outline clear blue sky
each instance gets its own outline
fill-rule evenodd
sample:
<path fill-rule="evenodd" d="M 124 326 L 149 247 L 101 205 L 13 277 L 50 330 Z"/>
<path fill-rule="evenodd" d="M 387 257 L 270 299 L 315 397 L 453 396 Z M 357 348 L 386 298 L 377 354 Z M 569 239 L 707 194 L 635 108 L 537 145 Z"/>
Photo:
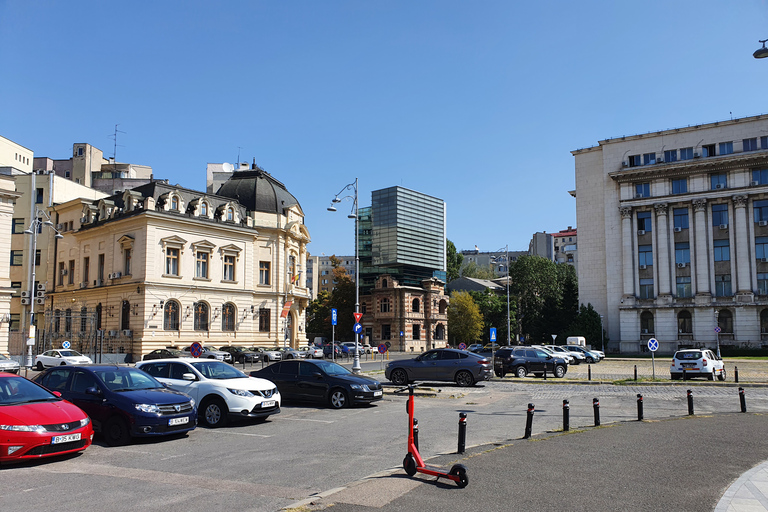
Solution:
<path fill-rule="evenodd" d="M 36 156 L 68 159 L 74 142 L 89 142 L 112 157 L 114 126 L 119 123 L 117 161 L 153 166 L 156 177 L 204 191 L 206 162 L 254 161 L 287 186 L 304 208 L 313 254 L 354 254 L 353 230 L 345 202 L 335 215 L 325 209 L 341 187 L 359 177 L 361 206 L 369 206 L 371 190 L 399 185 L 444 199 L 448 206 L 448 237 L 461 249 L 495 250 L 508 243 L 511 250 L 526 250 L 532 233 L 576 226 L 575 201 L 566 192 L 575 187 L 572 150 L 592 146 L 603 139 L 768 112 L 765 92 L 768 62 L 751 57 L 760 39 L 768 38 L 767 0 L 717 1 L 421 1 L 66 1 L 0 0 L 0 134 L 34 151 Z"/>

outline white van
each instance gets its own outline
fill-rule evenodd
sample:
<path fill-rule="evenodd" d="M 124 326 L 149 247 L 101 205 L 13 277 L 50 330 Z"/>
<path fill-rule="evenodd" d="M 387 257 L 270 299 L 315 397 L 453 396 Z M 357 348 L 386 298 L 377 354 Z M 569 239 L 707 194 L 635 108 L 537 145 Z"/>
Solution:
<path fill-rule="evenodd" d="M 573 336 L 575 337 L 568 337 L 567 340 L 566 345 L 577 346 L 586 347 L 586 341 L 585 337 L 577 336 Z"/>

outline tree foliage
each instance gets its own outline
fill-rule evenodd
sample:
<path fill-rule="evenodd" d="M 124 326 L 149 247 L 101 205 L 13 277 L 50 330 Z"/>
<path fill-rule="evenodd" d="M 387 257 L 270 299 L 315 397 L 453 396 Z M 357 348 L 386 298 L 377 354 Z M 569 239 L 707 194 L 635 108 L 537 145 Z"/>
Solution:
<path fill-rule="evenodd" d="M 454 346 L 462 342 L 469 344 L 478 341 L 481 337 L 483 326 L 483 318 L 479 308 L 469 293 L 465 292 L 456 292 L 452 294 L 450 304 L 447 311 L 449 330 L 449 338 Z"/>
<path fill-rule="evenodd" d="M 545 315 L 559 308 L 561 295 L 558 284 L 558 274 L 555 263 L 545 258 L 537 256 L 523 256 L 509 266 L 510 282 L 510 291 L 517 299 L 518 334 L 525 336 L 535 343 L 546 341 L 543 336 L 549 331 L 548 320 Z"/>
<path fill-rule="evenodd" d="M 460 277 L 460 271 L 463 261 L 463 255 L 457 251 L 453 242 L 447 239 L 447 282 L 450 282 Z"/>
<path fill-rule="evenodd" d="M 334 287 L 333 292 L 321 291 L 316 299 L 312 301 L 308 307 L 308 318 L 307 333 L 320 334 L 330 339 L 332 335 L 331 314 L 331 308 L 337 308 L 337 325 L 335 331 L 336 340 L 347 341 L 354 341 L 354 335 L 353 331 L 356 294 L 356 283 L 341 265 L 341 260 L 331 255 L 332 272 Z"/>
<path fill-rule="evenodd" d="M 470 261 L 461 271 L 461 276 L 470 278 L 491 280 L 498 277 L 492 265 L 480 266 L 474 261 Z"/>
<path fill-rule="evenodd" d="M 506 293 L 503 297 L 488 289 L 484 291 L 469 291 L 470 295 L 478 306 L 483 319 L 482 338 L 483 343 L 490 343 L 490 328 L 494 326 L 497 330 L 497 342 L 501 344 L 506 344 L 507 336 L 507 312 Z M 510 323 L 513 324 L 512 317 L 512 313 L 510 310 Z"/>
<path fill-rule="evenodd" d="M 578 314 L 574 320 L 563 335 L 564 338 L 568 336 L 582 336 L 586 338 L 586 342 L 594 347 L 600 347 L 602 342 L 607 343 L 608 339 L 607 335 L 604 331 L 601 338 L 601 322 L 599 313 L 593 307 L 590 302 L 590 304 L 580 306 Z"/>
<path fill-rule="evenodd" d="M 307 312 L 307 332 L 315 335 L 326 336 L 330 341 L 332 332 L 331 323 L 331 307 L 330 305 L 331 293 L 327 291 L 320 291 L 315 299 L 308 305 Z"/>

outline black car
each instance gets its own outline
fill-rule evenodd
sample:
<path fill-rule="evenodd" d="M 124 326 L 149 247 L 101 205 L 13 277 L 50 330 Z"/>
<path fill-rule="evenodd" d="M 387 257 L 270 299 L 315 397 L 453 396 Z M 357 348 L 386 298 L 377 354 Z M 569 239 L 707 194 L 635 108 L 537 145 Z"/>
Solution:
<path fill-rule="evenodd" d="M 376 379 L 354 374 L 344 367 L 331 361 L 319 360 L 294 360 L 278 362 L 260 370 L 251 372 L 250 376 L 267 379 L 275 383 L 284 400 L 295 401 L 309 401 L 329 404 L 332 408 L 339 409 L 349 405 L 369 403 L 382 399 L 383 393 L 381 384 Z"/>
<path fill-rule="evenodd" d="M 512 373 L 516 376 L 522 378 L 530 373 L 541 377 L 546 372 L 553 375 L 558 378 L 562 378 L 566 374 L 568 366 L 567 362 L 563 359 L 552 355 L 543 350 L 532 347 L 520 347 L 516 348 L 501 348 L 495 353 L 494 368 L 495 374 L 499 377 L 504 377 L 507 373 Z"/>
<path fill-rule="evenodd" d="M 244 347 L 238 346 L 222 346 L 219 350 L 229 353 L 232 357 L 232 361 L 240 363 L 249 362 L 257 362 L 261 360 L 261 355 Z"/>
<path fill-rule="evenodd" d="M 323 346 L 323 353 L 325 357 L 330 358 L 334 357 L 334 351 L 336 358 L 340 357 L 343 353 L 341 346 L 337 344 L 331 345 L 330 343 Z"/>
<path fill-rule="evenodd" d="M 158 349 L 151 352 L 145 355 L 141 360 L 150 360 L 157 359 L 174 358 L 187 357 L 187 355 L 180 350 L 172 348 L 167 348 L 163 349 Z"/>
<path fill-rule="evenodd" d="M 158 436 L 183 433 L 194 429 L 197 424 L 197 411 L 194 401 L 187 395 L 167 388 L 153 377 L 137 368 L 103 365 L 86 366 L 60 366 L 47 369 L 31 379 L 52 392 L 59 392 L 63 398 L 76 405 L 86 412 L 93 422 L 94 431 L 101 433 L 105 441 L 111 446 L 128 444 L 133 436 Z"/>

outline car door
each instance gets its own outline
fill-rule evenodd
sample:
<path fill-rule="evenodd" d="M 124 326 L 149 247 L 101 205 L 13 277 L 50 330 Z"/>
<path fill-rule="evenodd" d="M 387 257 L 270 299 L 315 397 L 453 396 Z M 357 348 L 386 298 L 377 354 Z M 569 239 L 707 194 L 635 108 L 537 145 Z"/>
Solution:
<path fill-rule="evenodd" d="M 64 398 L 81 408 L 97 425 L 101 425 L 109 415 L 111 411 L 108 399 L 106 395 L 108 393 L 92 373 L 79 369 L 75 369 L 71 371 L 72 377 L 69 382 L 67 389 L 63 394 Z M 95 388 L 101 391 L 101 395 L 86 394 L 87 388 Z"/>
<path fill-rule="evenodd" d="M 438 365 L 440 354 L 440 350 L 432 350 L 425 353 L 415 359 L 411 367 L 412 373 L 412 378 L 416 380 L 433 380 L 437 378 L 438 370 Z"/>
<path fill-rule="evenodd" d="M 554 370 L 554 359 L 550 354 L 545 351 L 538 349 L 535 350 L 536 353 L 537 361 L 539 361 L 543 372 L 546 367 L 546 372 L 552 373 Z"/>
<path fill-rule="evenodd" d="M 329 378 L 317 365 L 303 361 L 296 365 L 291 366 L 298 366 L 298 371 L 296 387 L 297 396 L 302 400 L 314 401 L 317 402 L 324 401 L 329 388 Z"/>
<path fill-rule="evenodd" d="M 544 361 L 539 358 L 535 349 L 526 349 L 525 353 L 525 357 L 529 374 L 530 373 L 544 373 Z"/>
<path fill-rule="evenodd" d="M 273 381 L 276 385 L 281 394 L 289 400 L 297 400 L 301 399 L 301 392 L 297 386 L 298 372 L 298 365 L 291 361 L 287 360 L 269 365 L 273 372 L 274 377 Z"/>
<path fill-rule="evenodd" d="M 59 366 L 61 356 L 58 352 L 54 350 L 50 350 L 45 352 L 39 356 L 39 360 L 45 366 Z"/>
<path fill-rule="evenodd" d="M 196 403 L 200 403 L 199 390 L 199 379 L 196 373 L 187 365 L 181 362 L 164 363 L 169 365 L 169 375 L 166 382 L 169 388 L 186 394 L 195 399 Z M 195 375 L 195 380 L 185 380 L 183 377 L 184 374 L 191 374 Z"/>
<path fill-rule="evenodd" d="M 452 381 L 461 362 L 460 354 L 449 350 L 438 351 L 439 358 L 435 367 L 435 373 L 432 378 L 439 380 Z"/>
<path fill-rule="evenodd" d="M 61 367 L 49 371 L 40 379 L 39 383 L 49 390 L 52 391 L 57 391 L 63 394 L 66 391 L 69 378 L 71 374 L 71 370 L 65 367 Z"/>

